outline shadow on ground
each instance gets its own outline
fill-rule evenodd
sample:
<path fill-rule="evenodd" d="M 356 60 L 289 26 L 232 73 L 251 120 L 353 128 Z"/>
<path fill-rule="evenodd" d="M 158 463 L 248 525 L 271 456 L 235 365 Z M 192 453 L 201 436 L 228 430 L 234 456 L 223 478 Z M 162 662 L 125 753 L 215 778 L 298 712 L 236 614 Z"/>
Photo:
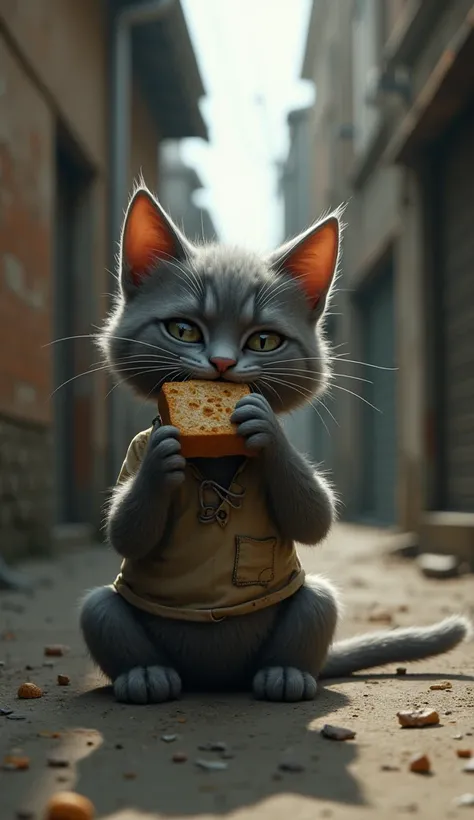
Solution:
<path fill-rule="evenodd" d="M 357 755 L 357 746 L 352 742 L 339 743 L 323 739 L 319 732 L 327 715 L 334 716 L 349 700 L 340 692 L 322 689 L 316 701 L 302 704 L 262 704 L 244 696 L 187 697 L 180 702 L 165 706 L 133 707 L 114 704 L 109 687 L 80 694 L 71 705 L 76 726 L 94 727 L 102 734 L 102 740 L 94 751 L 78 762 L 76 788 L 94 800 L 99 815 L 106 817 L 124 809 L 173 815 L 221 814 L 264 801 L 276 795 L 290 793 L 325 801 L 363 806 L 364 799 L 357 782 L 349 770 Z M 226 742 L 233 757 L 226 760 L 228 768 L 222 771 L 203 771 L 196 764 L 196 759 L 221 760 L 220 753 L 198 750 L 200 746 L 216 741 Z M 287 759 L 303 765 L 304 771 L 282 772 L 278 764 Z M 172 762 L 175 752 L 184 752 L 188 760 L 182 763 Z M 162 734 L 175 734 L 179 737 L 174 742 L 164 743 Z M 106 781 L 113 783 L 113 788 L 103 788 Z"/>

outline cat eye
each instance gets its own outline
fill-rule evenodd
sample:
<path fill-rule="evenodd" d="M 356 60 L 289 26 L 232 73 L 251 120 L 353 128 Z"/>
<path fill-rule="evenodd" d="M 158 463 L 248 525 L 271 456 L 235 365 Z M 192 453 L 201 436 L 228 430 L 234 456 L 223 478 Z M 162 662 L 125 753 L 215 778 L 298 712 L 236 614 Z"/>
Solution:
<path fill-rule="evenodd" d="M 275 350 L 281 346 L 284 340 L 279 334 L 265 331 L 259 331 L 250 336 L 246 343 L 246 347 L 253 351 L 260 352 L 270 352 Z"/>
<path fill-rule="evenodd" d="M 197 343 L 201 342 L 203 337 L 200 329 L 193 323 L 183 320 L 173 320 L 166 322 L 166 326 L 168 332 L 173 338 L 186 343 Z"/>

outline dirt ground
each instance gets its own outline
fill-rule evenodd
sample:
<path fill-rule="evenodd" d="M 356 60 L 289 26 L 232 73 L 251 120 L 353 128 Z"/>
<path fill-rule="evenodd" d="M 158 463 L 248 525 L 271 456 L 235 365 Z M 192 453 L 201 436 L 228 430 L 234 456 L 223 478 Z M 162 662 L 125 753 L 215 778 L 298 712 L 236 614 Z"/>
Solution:
<path fill-rule="evenodd" d="M 146 820 L 150 818 L 209 818 L 221 816 L 302 820 L 317 818 L 400 818 L 407 815 L 433 819 L 474 816 L 474 807 L 456 807 L 456 797 L 474 791 L 474 774 L 462 770 L 467 761 L 457 757 L 457 750 L 474 748 L 474 644 L 466 644 L 446 656 L 408 667 L 406 676 L 396 675 L 394 667 L 323 686 L 315 702 L 291 705 L 254 702 L 250 695 L 187 697 L 171 705 L 136 707 L 115 704 L 103 679 L 91 668 L 77 630 L 77 601 L 84 590 L 113 579 L 118 559 L 106 549 L 98 547 L 65 556 L 58 561 L 29 564 L 24 569 L 43 581 L 34 596 L 0 594 L 0 706 L 12 708 L 23 720 L 0 717 L 1 754 L 24 754 L 31 760 L 28 771 L 0 771 L 0 820 L 28 817 L 41 818 L 45 801 L 55 789 L 75 789 L 91 798 L 102 820 Z M 306 569 L 328 575 L 345 592 L 346 612 L 338 634 L 344 636 L 380 627 L 369 620 L 374 609 L 382 608 L 392 614 L 392 626 L 431 622 L 455 611 L 474 612 L 473 575 L 447 581 L 423 580 L 413 563 L 389 556 L 392 536 L 369 529 L 340 526 L 322 548 L 302 553 Z M 423 729 L 400 729 L 396 714 L 401 709 L 427 705 L 440 711 L 440 726 Z M 218 741 L 228 746 L 224 770 L 201 770 L 195 760 L 223 760 L 220 752 L 200 750 L 199 746 Z M 326 722 L 356 730 L 356 739 L 340 743 L 323 738 L 319 732 Z M 408 767 L 412 754 L 425 752 L 433 763 L 431 776 L 410 773 Z M 18 686 L 29 679 L 46 690 L 42 699 L 21 701 L 16 698 Z M 71 649 L 64 658 L 44 658 L 45 645 L 66 643 Z M 439 679 L 449 679 L 452 690 L 430 691 L 430 684 Z M 290 759 L 300 771 L 281 771 L 279 765 Z M 57 686 L 58 672 L 71 678 L 69 687 Z M 177 751 L 188 758 L 179 764 L 171 759 Z M 178 735 L 173 742 L 164 742 L 162 735 Z"/>

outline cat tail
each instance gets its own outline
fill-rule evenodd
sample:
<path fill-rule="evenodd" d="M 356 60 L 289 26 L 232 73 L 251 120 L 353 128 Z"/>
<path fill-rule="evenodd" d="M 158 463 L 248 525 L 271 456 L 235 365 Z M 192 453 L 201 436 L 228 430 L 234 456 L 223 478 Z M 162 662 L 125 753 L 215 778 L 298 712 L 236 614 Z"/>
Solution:
<path fill-rule="evenodd" d="M 354 672 L 393 663 L 416 661 L 445 653 L 472 635 L 472 625 L 469 619 L 462 616 L 451 616 L 431 626 L 402 628 L 386 631 L 378 631 L 338 642 L 330 648 L 325 664 L 320 674 L 320 678 L 334 678 L 350 676 Z"/>

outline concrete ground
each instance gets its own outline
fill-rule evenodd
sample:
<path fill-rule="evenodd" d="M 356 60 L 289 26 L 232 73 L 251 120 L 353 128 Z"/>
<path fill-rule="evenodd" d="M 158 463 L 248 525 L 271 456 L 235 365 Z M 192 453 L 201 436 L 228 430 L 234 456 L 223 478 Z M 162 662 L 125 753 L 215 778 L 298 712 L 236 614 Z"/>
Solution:
<path fill-rule="evenodd" d="M 110 820 L 142 820 L 159 817 L 208 819 L 218 816 L 303 820 L 317 818 L 402 818 L 407 815 L 430 819 L 474 816 L 474 807 L 456 808 L 455 798 L 474 791 L 474 772 L 465 772 L 457 750 L 474 748 L 474 646 L 468 643 L 445 656 L 409 667 L 406 675 L 396 676 L 394 667 L 323 686 L 315 702 L 291 705 L 254 703 L 250 695 L 194 697 L 185 695 L 180 702 L 162 706 L 134 707 L 115 704 L 108 689 L 88 661 L 77 630 L 77 601 L 84 590 L 112 580 L 119 562 L 108 550 L 98 547 L 64 556 L 60 560 L 27 565 L 23 568 L 43 581 L 33 597 L 2 593 L 0 601 L 0 707 L 12 707 L 14 716 L 0 718 L 0 742 L 2 755 L 23 754 L 29 758 L 29 770 L 0 771 L 0 820 L 41 816 L 46 798 L 57 789 L 75 789 L 92 799 L 99 818 Z M 381 626 L 373 622 L 374 612 L 382 607 L 392 618 L 390 625 L 426 624 L 455 612 L 473 612 L 473 575 L 447 581 L 423 580 L 412 563 L 388 557 L 392 536 L 369 529 L 339 526 L 325 546 L 303 552 L 306 569 L 327 574 L 344 590 L 347 608 L 340 630 L 341 637 Z M 399 710 L 424 705 L 438 709 L 441 725 L 424 729 L 400 729 L 396 715 Z M 217 741 L 227 744 L 226 770 L 201 770 L 195 760 L 222 760 L 220 752 L 199 750 L 199 746 Z M 339 743 L 322 738 L 319 731 L 326 722 L 356 730 L 356 739 Z M 409 758 L 419 751 L 429 755 L 432 765 L 431 777 L 409 772 Z M 18 685 L 30 680 L 45 690 L 44 698 L 33 700 L 17 700 Z M 63 658 L 44 658 L 45 645 L 66 643 L 71 649 Z M 430 684 L 439 679 L 449 679 L 452 690 L 430 691 Z M 300 771 L 281 771 L 278 766 L 289 759 Z M 57 686 L 57 673 L 69 675 L 70 686 Z M 184 762 L 172 762 L 174 753 L 183 753 Z M 164 742 L 162 735 L 178 735 L 174 742 Z"/>

